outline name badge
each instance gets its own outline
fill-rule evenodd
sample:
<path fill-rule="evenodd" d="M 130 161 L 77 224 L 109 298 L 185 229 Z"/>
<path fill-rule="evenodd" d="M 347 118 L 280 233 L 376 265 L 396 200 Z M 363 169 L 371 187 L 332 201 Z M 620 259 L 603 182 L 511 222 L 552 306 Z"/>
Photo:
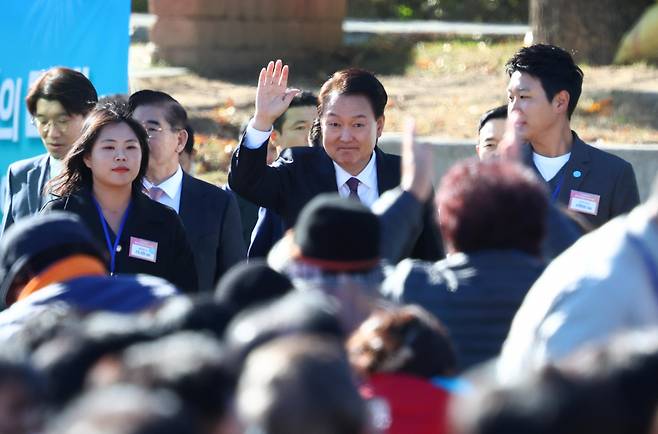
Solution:
<path fill-rule="evenodd" d="M 158 243 L 151 241 L 138 238 L 134 237 L 130 237 L 130 241 L 129 256 L 135 258 L 155 263 L 157 258 L 157 251 Z"/>
<path fill-rule="evenodd" d="M 600 199 L 600 195 L 592 194 L 575 190 L 571 190 L 569 203 L 568 205 L 568 209 L 587 214 L 593 215 L 597 215 Z"/>

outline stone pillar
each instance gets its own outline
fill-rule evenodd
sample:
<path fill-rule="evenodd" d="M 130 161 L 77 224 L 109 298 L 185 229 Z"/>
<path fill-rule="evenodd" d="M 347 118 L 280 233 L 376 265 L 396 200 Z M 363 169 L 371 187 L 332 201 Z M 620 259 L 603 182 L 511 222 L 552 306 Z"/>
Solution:
<path fill-rule="evenodd" d="M 156 21 L 151 30 L 150 39 L 155 45 L 154 57 L 176 66 L 184 66 L 204 75 L 230 74 L 254 71 L 270 59 L 280 58 L 291 65 L 291 69 L 298 65 L 297 69 L 304 68 L 303 64 L 337 49 L 342 43 L 342 23 L 346 10 L 346 0 L 149 0 L 149 11 L 156 16 Z"/>

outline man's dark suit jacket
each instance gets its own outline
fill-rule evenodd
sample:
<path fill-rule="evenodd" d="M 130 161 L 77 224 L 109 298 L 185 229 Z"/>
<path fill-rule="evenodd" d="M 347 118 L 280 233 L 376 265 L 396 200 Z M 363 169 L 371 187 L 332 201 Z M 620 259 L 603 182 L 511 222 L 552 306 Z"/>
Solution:
<path fill-rule="evenodd" d="M 183 173 L 179 214 L 193 252 L 198 274 L 200 291 L 212 290 L 219 279 L 229 268 L 246 258 L 246 250 L 242 235 L 242 231 L 237 203 L 232 194 L 218 187 Z"/>
<path fill-rule="evenodd" d="M 335 170 L 332 160 L 322 147 L 299 147 L 287 149 L 271 167 L 266 164 L 267 146 L 263 145 L 256 149 L 249 149 L 241 143 L 232 158 L 229 176 L 229 184 L 232 190 L 262 207 L 271 209 L 282 217 L 286 229 L 293 227 L 302 208 L 318 194 L 328 192 L 337 193 Z M 403 257 L 409 256 L 421 259 L 436 260 L 444 256 L 441 239 L 435 221 L 435 213 L 432 201 L 428 201 L 425 208 L 424 221 L 421 232 L 413 237 L 413 241 L 405 248 Z M 398 186 L 400 181 L 400 157 L 383 152 L 375 146 L 377 175 L 379 194 Z"/>
<path fill-rule="evenodd" d="M 180 218 L 172 208 L 153 201 L 141 192 L 135 192 L 132 197 L 132 205 L 120 239 L 121 250 L 115 254 L 115 272 L 123 274 L 148 274 L 166 279 L 184 292 L 195 292 L 199 289 L 193 254 Z M 42 212 L 53 210 L 68 211 L 78 215 L 91 231 L 100 246 L 107 250 L 107 245 L 102 224 L 96 207 L 93 202 L 90 190 L 85 189 L 70 196 L 56 199 L 46 204 Z M 141 259 L 129 256 L 131 237 L 158 243 L 156 262 Z M 109 227 L 111 243 L 117 238 Z"/>
<path fill-rule="evenodd" d="M 269 252 L 276 242 L 282 238 L 285 232 L 285 227 L 280 216 L 267 208 L 260 208 L 258 214 L 258 219 L 252 231 L 250 243 L 247 253 L 247 257 L 251 260 L 257 258 L 266 258 Z"/>
<path fill-rule="evenodd" d="M 42 195 L 43 189 L 48 179 L 49 171 L 49 154 L 46 153 L 35 157 L 15 162 L 10 165 L 4 181 L 3 191 L 4 195 L 3 200 L 3 211 L 4 213 L 0 235 L 17 220 L 26 216 L 38 213 L 42 205 Z"/>
<path fill-rule="evenodd" d="M 639 193 L 633 168 L 631 164 L 616 156 L 586 144 L 573 131 L 573 142 L 570 159 L 556 176 L 565 175 L 557 198 L 558 202 L 568 207 L 572 190 L 598 195 L 600 198 L 597 215 L 580 214 L 596 228 L 617 216 L 628 212 L 640 203 Z M 522 158 L 526 165 L 537 170 L 534 165 L 531 144 L 525 144 L 522 149 Z"/>

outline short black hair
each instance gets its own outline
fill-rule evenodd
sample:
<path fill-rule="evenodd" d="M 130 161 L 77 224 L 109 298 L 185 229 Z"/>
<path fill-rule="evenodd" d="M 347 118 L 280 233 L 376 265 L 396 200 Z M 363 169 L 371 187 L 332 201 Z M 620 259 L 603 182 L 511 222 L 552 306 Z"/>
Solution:
<path fill-rule="evenodd" d="M 36 108 L 38 100 L 42 99 L 59 102 L 69 115 L 76 114 L 86 115 L 94 107 L 98 100 L 98 95 L 91 81 L 81 73 L 72 69 L 61 67 L 56 67 L 48 70 L 31 86 L 26 98 L 27 109 L 32 116 L 36 116 Z"/>
<path fill-rule="evenodd" d="M 486 123 L 492 120 L 497 119 L 507 119 L 507 115 L 508 107 L 507 105 L 502 105 L 495 108 L 489 110 L 482 115 L 479 121 L 478 128 L 478 133 L 483 128 Z"/>
<path fill-rule="evenodd" d="M 314 93 L 307 91 L 302 91 L 293 98 L 288 108 L 312 106 L 317 108 L 318 102 L 318 98 Z M 285 112 L 275 120 L 273 124 L 273 129 L 280 131 L 285 121 L 286 117 L 286 112 Z"/>
<path fill-rule="evenodd" d="M 188 413 L 204 425 L 210 425 L 216 420 L 225 417 L 230 408 L 236 381 L 236 374 L 229 361 L 229 351 L 215 337 L 202 333 L 185 331 L 162 337 L 154 341 L 137 343 L 124 350 L 122 358 L 123 375 L 130 382 L 155 391 L 162 388 L 170 391 L 180 398 Z"/>
<path fill-rule="evenodd" d="M 347 69 L 335 72 L 323 85 L 320 91 L 319 98 L 318 112 L 321 116 L 331 94 L 336 93 L 339 95 L 360 95 L 367 98 L 374 113 L 375 118 L 379 118 L 383 115 L 388 98 L 386 91 L 381 82 L 370 72 L 362 69 L 354 68 Z"/>
<path fill-rule="evenodd" d="M 140 106 L 149 105 L 161 107 L 165 109 L 165 119 L 174 129 L 182 130 L 186 128 L 188 121 L 187 112 L 179 102 L 170 95 L 161 91 L 149 90 L 142 90 L 132 94 L 129 98 L 128 103 L 131 114 Z"/>
<path fill-rule="evenodd" d="M 575 64 L 571 55 L 566 51 L 554 45 L 542 44 L 537 44 L 520 49 L 506 64 L 506 71 L 510 76 L 517 71 L 524 72 L 539 79 L 549 101 L 560 91 L 565 90 L 569 93 L 570 97 L 568 108 L 568 118 L 572 116 L 582 91 L 583 71 Z"/>
<path fill-rule="evenodd" d="M 194 130 L 188 123 L 185 127 L 186 132 L 187 130 L 188 137 L 184 148 L 183 151 L 184 152 L 191 155 L 193 152 L 194 148 L 195 136 Z"/>

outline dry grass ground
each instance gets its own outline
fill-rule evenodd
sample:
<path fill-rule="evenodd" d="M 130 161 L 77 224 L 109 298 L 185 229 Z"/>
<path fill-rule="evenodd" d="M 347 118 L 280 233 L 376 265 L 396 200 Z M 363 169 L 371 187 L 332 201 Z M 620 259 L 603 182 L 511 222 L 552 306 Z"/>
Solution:
<path fill-rule="evenodd" d="M 364 66 L 378 73 L 389 94 L 389 105 L 386 112 L 386 132 L 400 131 L 404 116 L 410 115 L 416 118 L 420 134 L 470 140 L 474 139 L 478 119 L 483 111 L 506 102 L 504 63 L 521 45 L 521 41 L 475 41 L 453 40 L 434 42 L 420 42 L 380 39 L 363 46 L 347 48 L 333 59 L 329 59 L 311 73 L 295 74 L 295 65 L 291 65 L 291 85 L 316 90 L 330 71 L 352 64 Z M 200 174 L 211 181 L 223 183 L 226 164 L 241 125 L 251 115 L 258 69 L 255 65 L 253 76 L 233 80 L 204 78 L 194 74 L 170 77 L 132 78 L 132 89 L 153 88 L 171 93 L 187 107 L 199 132 Z M 658 67 L 636 63 L 629 66 L 583 67 L 585 78 L 583 94 L 572 125 L 585 140 L 591 143 L 658 143 L 658 114 L 641 108 L 629 92 L 658 92 Z M 143 62 L 145 47 L 137 45 L 131 51 L 131 64 Z"/>

